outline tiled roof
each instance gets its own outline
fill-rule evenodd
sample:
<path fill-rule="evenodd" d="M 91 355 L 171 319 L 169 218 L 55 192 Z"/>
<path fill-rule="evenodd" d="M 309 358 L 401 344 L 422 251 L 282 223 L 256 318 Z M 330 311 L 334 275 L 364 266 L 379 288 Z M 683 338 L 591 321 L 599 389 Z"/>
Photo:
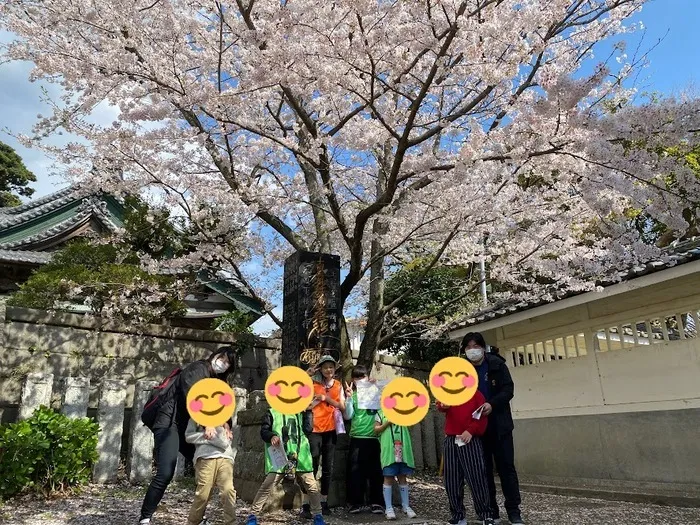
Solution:
<path fill-rule="evenodd" d="M 596 283 L 598 285 L 603 287 L 634 279 L 643 276 L 696 260 L 700 260 L 700 237 L 694 237 L 688 240 L 669 246 L 668 251 L 669 255 L 667 261 L 653 260 L 641 266 L 634 266 L 622 271 L 613 273 L 607 278 Z M 583 291 L 554 291 L 554 299 L 525 300 L 512 300 L 503 302 L 471 314 L 466 318 L 454 323 L 449 327 L 448 332 L 480 324 L 520 312 L 532 309 L 543 305 L 552 303 L 587 292 Z"/>
<path fill-rule="evenodd" d="M 109 210 L 108 197 L 76 187 L 70 187 L 53 194 L 15 208 L 6 208 L 0 216 L 0 249 L 11 250 L 26 250 L 70 233 L 86 224 L 92 219 L 96 220 L 106 229 L 111 231 L 121 225 L 120 209 L 116 208 Z"/>
<path fill-rule="evenodd" d="M 6 250 L 0 249 L 0 263 L 8 263 L 12 264 L 23 263 L 27 264 L 40 265 L 48 263 L 53 255 L 49 252 L 40 252 L 16 250 Z"/>

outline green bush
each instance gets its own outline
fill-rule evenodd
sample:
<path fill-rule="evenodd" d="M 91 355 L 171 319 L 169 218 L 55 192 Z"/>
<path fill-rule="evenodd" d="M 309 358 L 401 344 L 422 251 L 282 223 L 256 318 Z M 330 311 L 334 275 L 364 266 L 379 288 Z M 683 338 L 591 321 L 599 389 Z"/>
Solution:
<path fill-rule="evenodd" d="M 100 425 L 87 418 L 71 419 L 42 405 L 28 420 L 0 426 L 0 500 L 9 498 L 25 490 L 32 490 L 46 494 L 89 483 L 93 466 L 97 459 L 97 436 Z"/>

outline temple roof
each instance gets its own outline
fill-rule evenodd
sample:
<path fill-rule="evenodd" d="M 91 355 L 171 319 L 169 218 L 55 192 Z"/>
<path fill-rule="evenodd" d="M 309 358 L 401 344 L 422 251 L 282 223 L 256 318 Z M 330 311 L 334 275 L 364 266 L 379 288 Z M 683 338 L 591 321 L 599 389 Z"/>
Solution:
<path fill-rule="evenodd" d="M 105 193 L 74 185 L 16 207 L 0 208 L 0 264 L 28 267 L 38 267 L 50 262 L 53 252 L 61 248 L 71 239 L 88 233 L 107 234 L 124 226 L 125 207 L 123 201 Z M 246 291 L 244 285 L 229 278 L 220 278 L 201 270 L 196 276 L 201 285 L 231 302 L 238 310 L 249 313 L 256 319 L 265 314 L 263 305 Z"/>

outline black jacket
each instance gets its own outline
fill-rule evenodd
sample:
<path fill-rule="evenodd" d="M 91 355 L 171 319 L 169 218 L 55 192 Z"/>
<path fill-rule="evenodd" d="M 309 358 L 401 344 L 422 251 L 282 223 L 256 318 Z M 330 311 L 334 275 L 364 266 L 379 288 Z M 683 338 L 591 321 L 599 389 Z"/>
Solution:
<path fill-rule="evenodd" d="M 500 434 L 511 432 L 514 427 L 510 404 L 510 402 L 514 395 L 514 384 L 504 358 L 498 355 L 488 353 L 484 355 L 488 365 L 489 399 L 486 400 L 491 404 L 493 411 L 489 416 L 488 431 Z"/>
<path fill-rule="evenodd" d="M 218 377 L 214 373 L 208 360 L 198 360 L 184 367 L 177 378 L 174 395 L 161 408 L 154 424 L 154 429 L 176 426 L 178 431 L 180 444 L 179 452 L 192 461 L 195 449 L 194 445 L 187 443 L 185 439 L 185 432 L 190 418 L 187 410 L 186 401 L 187 395 L 191 387 L 200 380 L 211 377 Z"/>
<path fill-rule="evenodd" d="M 262 440 L 266 443 L 270 443 L 272 438 L 278 435 L 272 430 L 273 426 L 273 417 L 271 412 L 269 409 L 265 414 L 261 426 L 260 433 Z M 311 410 L 307 410 L 302 415 L 302 430 L 306 436 L 313 432 L 313 414 Z M 284 436 L 277 436 L 282 438 Z"/>

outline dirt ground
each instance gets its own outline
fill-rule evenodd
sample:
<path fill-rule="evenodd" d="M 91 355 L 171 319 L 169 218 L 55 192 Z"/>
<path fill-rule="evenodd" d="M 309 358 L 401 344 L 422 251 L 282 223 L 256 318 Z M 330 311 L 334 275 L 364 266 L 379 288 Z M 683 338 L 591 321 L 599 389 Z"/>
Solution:
<path fill-rule="evenodd" d="M 137 525 L 144 489 L 126 484 L 109 486 L 89 486 L 78 495 L 45 499 L 27 496 L 14 499 L 0 507 L 0 523 L 10 525 Z M 632 525 L 700 525 L 700 509 L 620 502 L 528 492 L 523 492 L 523 517 L 528 525 L 600 525 L 609 524 Z M 414 520 L 397 520 L 399 524 L 446 524 L 449 516 L 444 490 L 438 478 L 426 477 L 411 481 L 411 505 L 419 516 Z M 185 525 L 192 493 L 192 484 L 186 480 L 170 485 L 153 521 L 154 525 Z M 355 525 L 383 523 L 383 517 L 366 513 L 350 516 L 342 509 L 335 509 L 334 514 L 326 519 L 330 525 Z M 296 525 L 307 522 L 299 519 L 296 512 L 280 511 L 259 517 L 261 523 L 281 523 Z M 212 524 L 223 524 L 222 512 L 215 498 L 210 504 L 207 514 Z M 248 505 L 240 501 L 237 514 L 242 525 L 248 513 Z M 465 500 L 472 525 L 477 523 L 468 496 Z"/>

